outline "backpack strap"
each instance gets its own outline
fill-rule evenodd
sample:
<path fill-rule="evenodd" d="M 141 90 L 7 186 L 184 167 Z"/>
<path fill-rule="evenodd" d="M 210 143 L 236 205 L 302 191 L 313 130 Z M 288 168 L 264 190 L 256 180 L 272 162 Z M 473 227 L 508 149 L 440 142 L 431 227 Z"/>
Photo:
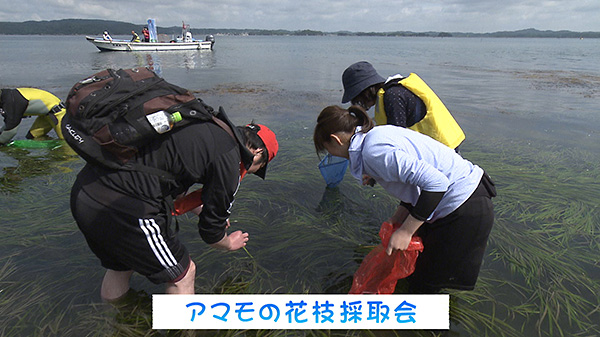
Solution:
<path fill-rule="evenodd" d="M 135 163 L 128 163 L 122 166 L 122 170 L 136 171 L 145 173 L 156 176 L 162 181 L 171 181 L 176 180 L 175 175 L 165 170 L 164 170 L 149 166 Z"/>
<path fill-rule="evenodd" d="M 250 153 L 246 148 L 238 132 L 236 132 L 230 124 L 231 123 L 225 114 L 224 109 L 219 107 L 218 117 L 211 113 L 211 120 L 225 131 L 239 144 L 243 163 L 245 163 L 248 158 L 246 152 Z M 175 175 L 167 171 L 146 165 L 134 163 L 128 163 L 122 166 L 122 169 L 127 170 L 137 171 L 157 176 L 163 181 L 172 181 L 176 179 Z"/>
<path fill-rule="evenodd" d="M 56 105 L 50 109 L 49 114 L 55 114 L 59 112 L 64 109 L 65 109 L 66 106 L 64 102 L 62 101 L 60 101 L 59 104 Z"/>
<path fill-rule="evenodd" d="M 234 134 L 232 129 L 223 121 L 214 116 L 212 118 L 213 123 L 214 122 L 227 132 L 231 137 L 237 140 L 235 135 Z"/>

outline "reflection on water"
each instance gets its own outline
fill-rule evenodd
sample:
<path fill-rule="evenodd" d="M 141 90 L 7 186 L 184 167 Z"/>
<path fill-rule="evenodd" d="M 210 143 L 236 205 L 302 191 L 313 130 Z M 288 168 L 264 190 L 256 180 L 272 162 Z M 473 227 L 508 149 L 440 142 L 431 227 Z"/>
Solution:
<path fill-rule="evenodd" d="M 93 57 L 92 63 L 93 69 L 98 70 L 109 68 L 117 69 L 131 67 L 149 67 L 160 75 L 163 69 L 182 68 L 190 70 L 192 69 L 211 68 L 216 67 L 216 58 L 215 53 L 211 51 L 191 50 L 185 50 L 183 51 L 167 51 L 145 52 L 98 52 Z"/>
<path fill-rule="evenodd" d="M 146 66 L 160 76 L 162 75 L 162 72 L 160 59 L 158 55 L 157 54 L 154 58 L 151 53 L 150 55 L 149 53 L 145 55 L 145 63 L 142 57 L 141 53 L 136 53 L 137 63 L 138 67 L 142 67 Z"/>
<path fill-rule="evenodd" d="M 22 186 L 23 181 L 31 178 L 58 173 L 67 173 L 72 170 L 64 165 L 64 164 L 70 161 L 79 160 L 78 156 L 64 141 L 62 146 L 52 149 L 26 149 L 14 147 L 0 146 L 0 159 L 2 171 L 2 175 L 0 175 L 0 192 L 13 193 L 22 191 Z"/>

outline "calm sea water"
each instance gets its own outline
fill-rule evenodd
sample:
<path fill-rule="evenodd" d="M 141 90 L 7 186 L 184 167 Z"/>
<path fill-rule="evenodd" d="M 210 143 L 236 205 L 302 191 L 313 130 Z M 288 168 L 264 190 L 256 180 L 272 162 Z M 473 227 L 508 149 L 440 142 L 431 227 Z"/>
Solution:
<path fill-rule="evenodd" d="M 347 292 L 347 283 L 366 251 L 356 247 L 376 243 L 377 226 L 388 216 L 394 204 L 379 190 L 364 190 L 348 177 L 337 191 L 324 190 L 311 140 L 316 115 L 327 105 L 341 104 L 341 74 L 348 65 L 359 60 L 370 60 L 382 76 L 414 72 L 420 75 L 444 101 L 468 135 L 463 150 L 481 161 L 488 170 L 510 181 L 499 181 L 505 199 L 499 199 L 499 222 L 522 221 L 533 227 L 552 224 L 525 219 L 522 212 L 533 209 L 540 203 L 508 196 L 511 185 L 522 183 L 529 192 L 557 184 L 518 175 L 537 166 L 553 165 L 553 156 L 535 164 L 524 159 L 519 168 L 506 174 L 508 163 L 523 154 L 512 149 L 582 152 L 589 158 L 596 158 L 600 150 L 600 67 L 600 40 L 340 37 L 251 37 L 218 36 L 213 52 L 101 53 L 82 36 L 0 36 L 0 88 L 31 86 L 45 89 L 64 99 L 73 83 L 105 68 L 152 67 L 167 80 L 189 89 L 213 107 L 223 106 L 237 124 L 253 120 L 274 127 L 282 148 L 266 182 L 251 178 L 244 182 L 234 212 L 234 223 L 251 232 L 250 260 L 244 252 L 226 255 L 209 251 L 197 236 L 194 219 L 182 219 L 182 234 L 199 268 L 197 287 L 200 292 L 235 291 L 236 286 L 247 292 Z M 10 317 L 0 335 L 55 335 L 79 336 L 92 330 L 101 336 L 121 333 L 133 324 L 122 317 L 106 318 L 97 294 L 102 272 L 71 219 L 68 203 L 70 185 L 83 162 L 64 148 L 57 150 L 4 149 L 0 150 L 0 210 L 4 239 L 0 243 L 0 295 L 8 299 L 0 304 L 0 317 Z M 528 290 L 532 286 L 498 263 L 503 253 L 502 247 L 492 243 L 481 288 L 487 289 L 485 279 L 508 278 Z M 541 199 L 548 203 L 564 195 L 576 195 L 568 202 L 586 204 L 577 194 L 598 188 L 597 177 L 580 190 L 578 186 L 547 192 Z M 536 320 L 512 313 L 513 328 L 548 335 L 549 327 L 538 328 Z M 162 291 L 142 278 L 133 278 L 134 289 L 149 293 Z M 504 295 L 492 296 L 492 302 L 501 307 L 519 306 L 518 299 Z M 568 162 L 579 169 L 569 177 L 560 176 L 561 182 L 594 169 L 576 161 Z M 592 214 L 591 234 L 597 233 L 598 209 L 582 207 L 582 212 Z M 582 262 L 583 273 L 599 281 L 598 271 Z M 579 236 L 574 240 L 597 247 L 597 237 L 589 242 Z M 27 120 L 17 136 L 22 138 L 32 120 Z M 143 321 L 149 312 L 127 314 Z M 495 309 L 476 308 L 491 316 Z M 468 336 L 461 328 L 452 327 L 457 334 Z"/>
<path fill-rule="evenodd" d="M 341 104 L 341 74 L 348 65 L 359 60 L 369 60 L 381 75 L 418 73 L 437 92 L 463 126 L 476 132 L 509 133 L 514 137 L 529 136 L 545 137 L 550 141 L 574 146 L 598 143 L 598 133 L 600 97 L 600 69 L 597 65 L 600 60 L 600 41 L 593 39 L 492 39 L 444 38 L 329 37 L 219 37 L 214 52 L 100 53 L 81 36 L 1 36 L 0 87 L 34 86 L 46 89 L 63 98 L 74 83 L 94 71 L 110 67 L 115 68 L 152 66 L 168 80 L 192 90 L 211 90 L 218 86 L 235 86 L 239 90 L 251 86 L 250 90 L 285 91 L 291 101 L 301 102 L 307 95 L 323 97 L 325 104 Z M 275 117 L 312 120 L 317 111 L 287 111 L 271 111 Z M 227 96 L 216 102 L 207 95 L 204 99 L 215 105 L 227 105 Z"/>

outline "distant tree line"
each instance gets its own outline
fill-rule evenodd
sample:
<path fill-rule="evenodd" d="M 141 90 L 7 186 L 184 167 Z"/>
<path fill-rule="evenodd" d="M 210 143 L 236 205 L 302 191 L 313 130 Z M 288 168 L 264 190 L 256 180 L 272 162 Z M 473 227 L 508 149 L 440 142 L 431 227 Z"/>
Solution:
<path fill-rule="evenodd" d="M 285 30 L 237 29 L 198 28 L 191 26 L 192 32 L 196 35 L 218 34 L 237 35 L 287 35 L 310 36 L 330 35 L 347 36 L 374 36 L 419 37 L 485 37 L 538 38 L 600 38 L 600 32 L 576 32 L 563 30 L 559 31 L 541 31 L 532 28 L 514 31 L 503 31 L 491 33 L 434 32 L 415 32 L 407 31 L 385 32 L 351 32 L 347 31 L 329 32 L 310 30 L 299 30 L 295 31 Z M 14 22 L 0 22 L 0 34 L 5 35 L 101 35 L 104 30 L 108 30 L 113 35 L 129 35 L 133 29 L 139 33 L 146 24 L 135 24 L 116 21 L 80 19 L 65 19 L 61 20 Z M 157 27 L 158 33 L 177 36 L 181 33 L 181 26 L 174 26 L 170 27 Z"/>

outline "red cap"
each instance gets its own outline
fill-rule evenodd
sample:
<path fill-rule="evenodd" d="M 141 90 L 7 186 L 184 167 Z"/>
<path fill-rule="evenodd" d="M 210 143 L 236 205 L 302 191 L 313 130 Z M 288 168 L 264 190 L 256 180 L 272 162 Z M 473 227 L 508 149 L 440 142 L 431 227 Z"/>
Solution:
<path fill-rule="evenodd" d="M 259 129 L 257 133 L 265 145 L 268 157 L 268 162 L 260 169 L 254 174 L 264 179 L 266 174 L 267 165 L 276 155 L 278 151 L 278 143 L 275 134 L 267 127 L 261 124 L 256 124 Z"/>

